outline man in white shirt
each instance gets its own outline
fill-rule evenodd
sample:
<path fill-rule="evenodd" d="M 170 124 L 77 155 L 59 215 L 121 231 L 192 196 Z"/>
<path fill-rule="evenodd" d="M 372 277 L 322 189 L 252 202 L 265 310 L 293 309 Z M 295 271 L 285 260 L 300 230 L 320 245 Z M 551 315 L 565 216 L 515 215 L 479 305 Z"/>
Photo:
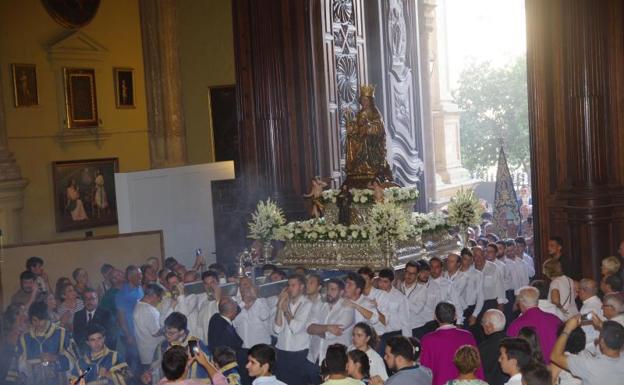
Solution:
<path fill-rule="evenodd" d="M 345 286 L 344 282 L 335 278 L 333 278 L 326 282 L 326 302 L 319 313 L 313 319 L 312 323 L 308 326 L 307 330 L 310 335 L 319 337 L 320 343 L 313 352 L 311 345 L 308 360 L 313 363 L 321 363 L 325 357 L 328 346 L 337 343 L 347 346 L 351 345 L 351 331 L 354 324 L 355 315 L 352 307 L 346 306 L 343 298 Z"/>
<path fill-rule="evenodd" d="M 579 284 L 578 298 L 582 301 L 582 306 L 580 310 L 580 314 L 585 315 L 593 312 L 593 314 L 597 315 L 599 318 L 604 319 L 602 308 L 603 305 L 601 299 L 597 297 L 598 287 L 597 282 L 592 279 L 582 279 Z M 583 331 L 585 332 L 587 344 L 592 344 L 599 336 L 599 331 L 594 328 L 592 324 L 582 326 Z"/>
<path fill-rule="evenodd" d="M 465 296 L 468 285 L 468 278 L 466 274 L 460 270 L 461 264 L 461 257 L 454 253 L 449 253 L 446 259 L 446 270 L 444 273 L 444 277 L 448 279 L 451 283 L 450 293 L 452 302 L 455 306 L 457 317 L 457 324 L 461 326 L 464 321 L 464 313 L 467 307 L 467 303 L 465 301 Z"/>
<path fill-rule="evenodd" d="M 464 327 L 466 328 L 470 327 L 476 329 L 478 328 L 477 319 L 483 308 L 484 302 L 484 278 L 483 273 L 475 268 L 474 263 L 473 254 L 467 247 L 461 250 L 461 272 L 466 278 L 466 288 L 460 293 L 466 307 L 464 310 Z"/>
<path fill-rule="evenodd" d="M 184 284 L 181 283 L 176 273 L 171 272 L 166 275 L 166 288 L 167 290 L 164 294 L 163 299 L 159 307 L 161 315 L 161 325 L 164 321 L 172 312 L 178 312 L 186 315 L 188 320 L 189 328 L 194 334 L 198 335 L 197 318 L 197 296 L 194 294 L 186 295 L 184 289 Z"/>
<path fill-rule="evenodd" d="M 248 361 L 245 367 L 250 375 L 249 376 L 255 378 L 251 385 L 287 385 L 283 382 L 279 381 L 273 373 L 276 365 L 276 356 L 275 351 L 271 346 L 264 344 L 260 344 L 252 347 L 248 352 Z"/>
<path fill-rule="evenodd" d="M 478 315 L 479 322 L 485 312 L 490 309 L 497 309 L 502 311 L 504 305 L 507 301 L 505 295 L 503 271 L 493 262 L 489 260 L 486 260 L 483 249 L 478 246 L 472 248 L 475 269 L 479 271 L 483 274 L 483 295 L 484 301 L 482 310 Z"/>
<path fill-rule="evenodd" d="M 412 333 L 408 323 L 409 315 L 409 307 L 408 302 L 405 296 L 393 286 L 394 276 L 394 270 L 386 268 L 379 271 L 378 285 L 380 293 L 376 299 L 377 310 L 378 310 L 381 324 L 383 324 L 385 331 L 380 337 L 380 341 L 378 353 L 385 352 L 385 346 L 386 342 L 390 337 L 400 335 L 411 337 Z"/>
<path fill-rule="evenodd" d="M 276 376 L 289 385 L 305 385 L 309 375 L 309 365 L 307 359 L 308 350 L 310 343 L 310 336 L 306 331 L 309 321 L 312 304 L 305 296 L 305 278 L 300 275 L 291 275 L 288 280 L 288 287 L 280 294 L 273 325 L 273 329 L 277 337 L 276 349 L 277 357 Z"/>
<path fill-rule="evenodd" d="M 435 282 L 430 279 L 430 266 L 424 259 L 417 261 L 410 261 L 406 264 L 404 281 L 401 286 L 401 290 L 407 298 L 409 306 L 409 327 L 411 328 L 413 337 L 420 338 L 429 332 L 433 331 L 438 327 L 434 314 L 437 303 L 439 303 L 439 288 Z"/>
<path fill-rule="evenodd" d="M 255 286 L 241 287 L 241 302 L 240 304 L 241 310 L 234 320 L 233 324 L 238 334 L 243 341 L 243 349 L 248 349 L 257 344 L 270 344 L 270 323 L 271 312 L 264 298 L 257 298 L 257 290 Z"/>
<path fill-rule="evenodd" d="M 160 314 L 156 306 L 162 301 L 163 292 L 162 288 L 155 284 L 148 284 L 144 289 L 144 296 L 136 305 L 133 311 L 133 320 L 137 346 L 139 353 L 140 361 L 142 365 L 142 373 L 150 366 L 157 346 L 163 339 L 163 335 L 161 329 Z"/>
<path fill-rule="evenodd" d="M 518 237 L 515 239 L 516 251 L 516 255 L 526 264 L 529 276 L 529 280 L 532 280 L 536 274 L 534 260 L 527 252 L 527 246 L 526 241 L 524 237 Z"/>
<path fill-rule="evenodd" d="M 355 311 L 355 318 L 354 323 L 363 322 L 367 323 L 372 327 L 379 322 L 379 315 L 374 305 L 363 293 L 365 286 L 365 281 L 360 275 L 354 272 L 348 272 L 345 281 L 345 305 L 352 307 Z"/>
<path fill-rule="evenodd" d="M 197 298 L 197 310 L 196 335 L 208 342 L 207 339 L 209 328 L 209 324 L 210 320 L 214 314 L 218 313 L 218 306 L 221 295 L 221 289 L 219 283 L 219 277 L 217 272 L 212 270 L 206 270 L 202 275 L 202 281 L 205 289 L 205 293 L 199 294 Z"/>
<path fill-rule="evenodd" d="M 504 373 L 510 376 L 510 379 L 504 385 L 522 385 L 522 380 L 521 369 L 529 364 L 533 362 L 530 345 L 526 340 L 519 338 L 506 338 L 501 341 L 499 350 L 500 352 L 499 362 L 501 368 Z"/>

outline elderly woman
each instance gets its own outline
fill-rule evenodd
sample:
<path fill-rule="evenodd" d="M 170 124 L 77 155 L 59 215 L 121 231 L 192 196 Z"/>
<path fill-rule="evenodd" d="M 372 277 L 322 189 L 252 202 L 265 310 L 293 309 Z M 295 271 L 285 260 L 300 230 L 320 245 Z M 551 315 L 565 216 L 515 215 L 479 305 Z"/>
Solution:
<path fill-rule="evenodd" d="M 454 363 L 459 372 L 457 379 L 451 380 L 446 383 L 446 385 L 487 385 L 487 383 L 481 380 L 476 377 L 476 372 L 481 366 L 480 356 L 476 347 L 469 345 L 462 345 L 456 352 L 454 358 Z"/>
<path fill-rule="evenodd" d="M 621 266 L 620 260 L 614 256 L 610 256 L 603 259 L 601 265 L 601 273 L 602 277 L 610 276 L 611 275 L 618 274 L 620 270 Z"/>
<path fill-rule="evenodd" d="M 563 312 L 567 319 L 579 313 L 575 301 L 576 294 L 574 281 L 570 278 L 564 275 L 562 269 L 560 260 L 551 258 L 544 262 L 543 269 L 544 274 L 551 280 L 548 296 L 548 300 Z"/>

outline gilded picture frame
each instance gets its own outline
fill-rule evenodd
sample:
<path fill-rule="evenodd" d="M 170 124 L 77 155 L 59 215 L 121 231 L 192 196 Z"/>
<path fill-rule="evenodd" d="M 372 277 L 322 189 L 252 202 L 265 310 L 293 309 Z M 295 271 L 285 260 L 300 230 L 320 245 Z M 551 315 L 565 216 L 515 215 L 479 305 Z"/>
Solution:
<path fill-rule="evenodd" d="M 64 68 L 65 95 L 66 111 L 66 121 L 68 128 L 72 129 L 77 128 L 91 128 L 98 127 L 99 121 L 97 104 L 96 83 L 95 70 L 88 68 Z"/>
<path fill-rule="evenodd" d="M 134 74 L 135 70 L 132 68 L 123 68 L 119 67 L 113 69 L 115 86 L 116 107 L 121 109 L 126 108 L 136 108 L 134 81 Z"/>
<path fill-rule="evenodd" d="M 105 158 L 101 159 L 94 159 L 63 161 L 52 162 L 53 185 L 56 229 L 60 232 L 92 228 L 117 224 L 117 213 L 114 174 L 119 171 L 119 163 L 118 158 Z"/>
<path fill-rule="evenodd" d="M 35 64 L 11 64 L 11 70 L 13 83 L 14 99 L 14 107 L 31 107 L 39 105 L 36 66 Z"/>

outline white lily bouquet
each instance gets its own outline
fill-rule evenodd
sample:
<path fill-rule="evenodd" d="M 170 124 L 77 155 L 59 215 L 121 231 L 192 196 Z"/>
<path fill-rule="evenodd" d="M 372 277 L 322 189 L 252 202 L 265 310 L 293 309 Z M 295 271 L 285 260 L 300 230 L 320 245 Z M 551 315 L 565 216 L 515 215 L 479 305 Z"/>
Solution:
<path fill-rule="evenodd" d="M 424 233 L 433 233 L 448 229 L 447 216 L 441 213 L 412 213 L 411 218 L 412 236 L 416 236 L 420 235 Z"/>
<path fill-rule="evenodd" d="M 416 201 L 419 196 L 419 190 L 415 187 L 388 187 L 384 189 L 384 202 L 402 203 L 405 202 Z M 370 189 L 354 189 L 356 188 L 350 190 L 354 204 L 373 204 L 375 200 L 374 190 Z M 330 189 L 322 191 L 322 201 L 325 203 L 336 203 L 340 190 L 334 189 Z"/>
<path fill-rule="evenodd" d="M 369 227 L 371 240 L 376 243 L 382 240 L 390 241 L 395 240 L 407 240 L 411 233 L 412 229 L 409 213 L 400 207 L 393 203 L 387 202 L 375 204 L 371 210 L 369 216 Z"/>
<path fill-rule="evenodd" d="M 292 222 L 280 227 L 277 231 L 276 239 L 287 241 L 313 242 L 320 241 L 366 241 L 369 237 L 368 228 L 364 226 L 356 225 L 345 226 L 341 224 L 336 224 L 328 223 L 322 218 L 296 222 Z"/>
<path fill-rule="evenodd" d="M 448 221 L 450 226 L 457 226 L 464 232 L 468 227 L 480 225 L 483 209 L 473 190 L 459 190 L 448 205 Z"/>
<path fill-rule="evenodd" d="M 262 201 L 258 202 L 256 210 L 252 215 L 252 219 L 248 224 L 249 233 L 248 238 L 259 240 L 266 242 L 277 238 L 277 229 L 284 225 L 286 223 L 286 219 L 281 208 L 278 207 L 276 203 L 270 200 L 270 197 L 266 202 Z"/>

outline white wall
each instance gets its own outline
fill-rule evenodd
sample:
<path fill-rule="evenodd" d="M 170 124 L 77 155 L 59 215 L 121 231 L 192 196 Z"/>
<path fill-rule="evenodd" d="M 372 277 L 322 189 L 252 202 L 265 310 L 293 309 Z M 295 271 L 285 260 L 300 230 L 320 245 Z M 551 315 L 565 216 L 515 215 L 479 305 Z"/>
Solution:
<path fill-rule="evenodd" d="M 173 168 L 115 174 L 119 228 L 120 233 L 155 230 L 164 230 L 165 257 L 172 256 L 188 266 L 192 265 L 195 257 L 194 250 L 201 247 L 209 263 L 215 262 L 215 243 L 211 185 L 212 180 L 234 179 L 234 163 L 230 161 L 213 163 Z"/>

